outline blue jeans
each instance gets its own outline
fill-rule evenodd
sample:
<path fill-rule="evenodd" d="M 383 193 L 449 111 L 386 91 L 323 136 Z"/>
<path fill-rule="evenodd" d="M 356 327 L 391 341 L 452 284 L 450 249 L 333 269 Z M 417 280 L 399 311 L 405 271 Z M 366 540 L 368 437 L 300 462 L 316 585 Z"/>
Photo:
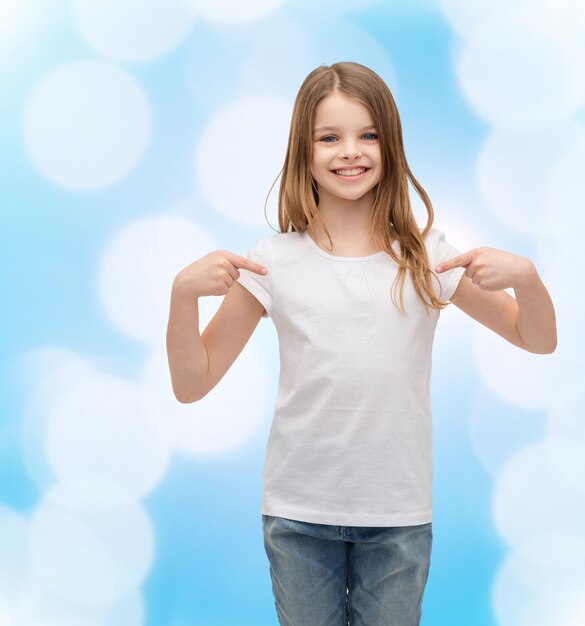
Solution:
<path fill-rule="evenodd" d="M 386 527 L 362 527 L 340 526 L 310 523 L 262 514 L 264 544 L 270 565 L 270 573 L 277 614 L 281 626 L 414 626 L 420 625 L 422 599 L 429 572 L 432 543 L 432 523 L 410 526 Z"/>

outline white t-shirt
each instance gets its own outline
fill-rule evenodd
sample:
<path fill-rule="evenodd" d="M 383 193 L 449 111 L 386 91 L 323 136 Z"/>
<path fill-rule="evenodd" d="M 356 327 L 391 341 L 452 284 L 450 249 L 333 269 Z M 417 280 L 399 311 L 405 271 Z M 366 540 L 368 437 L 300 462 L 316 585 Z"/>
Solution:
<path fill-rule="evenodd" d="M 425 308 L 417 296 L 408 272 L 404 284 L 404 306 L 409 317 L 404 317 L 391 301 L 391 288 L 398 266 L 385 251 L 362 257 L 338 257 L 321 250 L 306 232 L 280 233 L 261 237 L 246 256 L 268 268 L 267 276 L 241 269 L 238 281 L 259 300 L 274 323 L 279 338 L 280 374 L 275 411 L 270 431 L 263 476 L 262 513 L 306 522 L 350 526 L 408 526 L 432 521 L 432 433 L 430 387 L 432 343 L 440 311 Z M 433 227 L 425 240 L 431 268 L 461 253 L 446 241 L 443 232 Z M 435 291 L 442 300 L 450 300 L 465 269 L 456 268 L 436 275 Z M 394 249 L 400 253 L 399 242 L 393 242 Z"/>

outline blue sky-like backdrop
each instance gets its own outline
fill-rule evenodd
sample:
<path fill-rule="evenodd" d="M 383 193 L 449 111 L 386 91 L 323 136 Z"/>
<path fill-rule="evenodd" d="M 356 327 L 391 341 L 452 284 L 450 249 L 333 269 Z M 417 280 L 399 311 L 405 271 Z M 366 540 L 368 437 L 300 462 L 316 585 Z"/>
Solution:
<path fill-rule="evenodd" d="M 278 341 L 271 319 L 263 320 L 230 371 L 208 397 L 186 406 L 173 397 L 164 346 L 171 283 L 178 270 L 215 249 L 243 254 L 271 229 L 264 216 L 265 197 L 282 167 L 293 101 L 304 77 L 317 66 L 345 60 L 367 64 L 389 84 L 400 111 L 408 164 L 433 201 L 436 224 L 457 249 L 491 246 L 531 258 L 554 300 L 559 342 L 553 355 L 537 355 L 518 349 L 450 305 L 440 315 L 433 352 L 433 554 L 423 605 L 422 626 L 581 626 L 585 621 L 585 372 L 581 254 L 585 210 L 585 9 L 581 0 L 323 0 L 19 0 L 0 0 L 0 268 L 3 292 L 0 439 L 0 625 L 5 626 L 273 626 L 277 621 L 261 527 L 261 477 L 278 380 Z M 220 305 L 221 297 L 199 299 L 201 332 Z M 267 201 L 267 221 L 277 230 L 277 183 Z M 412 189 L 414 213 L 422 224 L 427 213 Z"/>

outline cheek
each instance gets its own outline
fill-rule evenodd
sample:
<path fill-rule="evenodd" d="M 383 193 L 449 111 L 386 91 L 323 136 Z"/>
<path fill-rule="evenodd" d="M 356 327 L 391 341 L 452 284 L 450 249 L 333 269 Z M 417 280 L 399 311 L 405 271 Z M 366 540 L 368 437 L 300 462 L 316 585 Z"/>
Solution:
<path fill-rule="evenodd" d="M 312 158 L 312 164 L 313 168 L 320 168 L 324 167 L 329 160 L 331 155 L 328 155 L 326 151 L 322 151 L 317 148 L 314 150 Z"/>
<path fill-rule="evenodd" d="M 328 178 L 329 167 L 327 163 L 319 163 L 315 169 L 314 172 L 314 176 L 315 178 L 320 177 L 318 178 L 322 179 Z"/>
<path fill-rule="evenodd" d="M 314 157 L 312 161 L 311 169 L 311 173 L 314 177 L 322 173 L 322 170 L 324 166 L 323 160 L 318 158 L 319 157 Z"/>

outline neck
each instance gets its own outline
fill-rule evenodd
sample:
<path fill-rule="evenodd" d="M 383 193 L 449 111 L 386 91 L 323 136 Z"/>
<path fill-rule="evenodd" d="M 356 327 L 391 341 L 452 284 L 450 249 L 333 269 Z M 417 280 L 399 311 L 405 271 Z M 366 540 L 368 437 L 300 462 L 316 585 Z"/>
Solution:
<path fill-rule="evenodd" d="M 372 207 L 372 201 L 370 193 L 356 200 L 345 199 L 336 197 L 332 198 L 320 196 L 318 208 L 320 216 L 327 228 L 334 242 L 349 242 L 353 241 L 368 242 L 370 238 L 370 223 Z M 316 221 L 314 225 L 319 240 L 328 241 L 326 234 Z"/>

